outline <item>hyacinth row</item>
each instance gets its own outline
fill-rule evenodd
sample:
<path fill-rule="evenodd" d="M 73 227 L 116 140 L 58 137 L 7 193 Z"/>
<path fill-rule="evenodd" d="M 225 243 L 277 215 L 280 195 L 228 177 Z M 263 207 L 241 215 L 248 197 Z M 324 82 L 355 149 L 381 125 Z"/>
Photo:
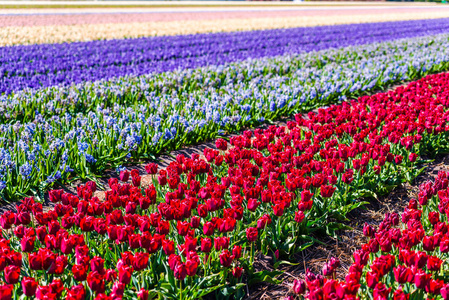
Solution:
<path fill-rule="evenodd" d="M 332 48 L 339 48 L 385 41 L 446 33 L 449 27 L 449 19 L 439 19 L 435 20 L 424 20 L 344 25 L 240 32 L 189 35 L 185 36 L 159 37 L 97 41 L 65 44 L 52 44 L 6 47 L 0 48 L 0 93 L 8 94 L 27 88 L 38 88 L 59 85 L 69 85 L 124 76 L 134 76 L 173 71 L 178 69 L 195 68 L 211 65 L 240 61 L 250 58 L 254 59 L 322 50 Z"/>
<path fill-rule="evenodd" d="M 448 222 L 449 200 L 449 173 L 440 170 L 435 181 L 423 183 L 419 188 L 418 199 L 411 199 L 401 216 L 396 213 L 386 214 L 385 218 L 379 225 L 377 230 L 371 225 L 365 224 L 363 233 L 370 240 L 353 253 L 354 262 L 350 267 L 345 277 L 345 283 L 334 279 L 339 265 L 338 260 L 334 259 L 325 264 L 321 274 L 306 273 L 306 280 L 295 280 L 293 289 L 295 293 L 302 295 L 311 300 L 322 299 L 374 299 L 383 300 L 392 299 L 397 300 L 420 299 L 449 299 L 449 280 L 447 274 L 449 268 L 447 263 L 449 250 Z"/>
<path fill-rule="evenodd" d="M 117 39 L 136 38 L 152 36 L 165 36 L 199 34 L 214 32 L 227 32 L 261 30 L 270 30 L 274 29 L 332 25 L 354 23 L 394 22 L 398 21 L 447 18 L 448 14 L 447 9 L 443 7 L 437 8 L 391 9 L 365 9 L 364 12 L 351 9 L 349 13 L 341 10 L 333 10 L 333 16 L 323 15 L 316 11 L 309 16 L 285 16 L 253 18 L 247 11 L 244 18 L 232 18 L 231 13 L 227 12 L 227 17 L 220 20 L 214 19 L 192 20 L 172 20 L 157 22 L 139 22 L 138 18 L 133 22 L 97 24 L 83 24 L 34 26 L 0 26 L 0 46 L 7 46 L 24 44 L 67 43 L 84 41 Z M 90 15 L 89 20 L 95 19 L 96 15 Z M 63 16 L 65 20 L 70 22 L 70 17 Z M 308 13 L 303 11 L 300 13 Z M 48 18 L 47 14 L 44 18 Z"/>
<path fill-rule="evenodd" d="M 285 126 L 271 126 L 266 129 L 256 129 L 231 138 L 231 148 L 224 139 L 215 140 L 217 149 L 204 149 L 204 159 L 197 154 L 187 157 L 180 155 L 165 169 L 159 170 L 157 164 L 146 165 L 146 173 L 153 175 L 153 184 L 142 186 L 139 171 L 120 171 L 120 180 L 112 178 L 108 181 L 109 187 L 101 201 L 94 181 L 78 186 L 76 195 L 59 190 L 50 190 L 49 197 L 55 207 L 44 211 L 42 205 L 31 198 L 24 198 L 14 211 L 8 211 L 0 216 L 3 238 L 0 243 L 1 294 L 5 300 L 24 295 L 36 295 L 37 299 L 148 299 L 155 297 L 175 299 L 198 299 L 211 292 L 216 297 L 242 296 L 242 286 L 264 280 L 274 282 L 279 272 L 256 271 L 253 264 L 256 251 L 275 256 L 275 268 L 287 257 L 313 244 L 312 232 L 332 234 L 345 227 L 342 223 L 347 213 L 363 204 L 358 198 L 386 193 L 402 182 L 411 180 L 418 174 L 419 156 L 428 153 L 437 153 L 448 149 L 449 74 L 440 74 L 427 77 L 391 92 L 374 95 L 309 113 L 307 119 L 299 115 Z M 313 278 L 309 273 L 309 296 L 313 298 L 314 288 L 326 290 L 343 283 L 329 284 L 321 277 Z M 413 245 L 416 240 L 412 234 L 401 234 L 393 230 L 401 246 Z M 386 275 L 383 258 L 376 260 L 375 278 L 379 279 Z M 385 226 L 377 235 L 381 249 L 387 252 L 388 235 L 381 234 Z M 419 213 L 410 213 L 408 219 L 413 226 Z M 348 281 L 348 291 L 357 290 L 357 284 Z M 343 300 L 341 287 L 333 296 Z M 334 269 L 338 264 L 334 261 L 329 267 Z"/>
<path fill-rule="evenodd" d="M 216 137 L 223 132 L 231 132 L 315 107 L 357 96 L 369 90 L 384 87 L 388 84 L 418 77 L 447 69 L 449 41 L 447 34 L 383 43 L 256 60 L 148 76 L 120 78 L 104 82 L 87 83 L 65 88 L 50 88 L 34 91 L 22 92 L 3 99 L 0 106 L 0 162 L 0 196 L 10 201 L 31 193 L 38 194 L 56 181 L 66 182 L 75 176 L 85 179 L 101 173 L 107 168 L 114 168 L 132 159 L 151 158 L 153 154 Z"/>

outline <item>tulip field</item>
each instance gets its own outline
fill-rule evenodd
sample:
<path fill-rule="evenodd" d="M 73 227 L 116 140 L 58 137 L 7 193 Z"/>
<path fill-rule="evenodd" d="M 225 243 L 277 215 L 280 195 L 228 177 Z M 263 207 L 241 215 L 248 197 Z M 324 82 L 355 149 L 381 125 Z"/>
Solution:
<path fill-rule="evenodd" d="M 373 8 L 305 9 L 295 8 L 207 10 L 163 11 L 62 10 L 22 11 L 0 14 L 0 132 L 0 300 L 21 299 L 139 299 L 245 299 L 254 284 L 280 285 L 281 266 L 299 264 L 296 256 L 322 242 L 323 236 L 338 239 L 341 232 L 353 230 L 348 224 L 351 214 L 406 183 L 410 184 L 426 170 L 425 161 L 449 154 L 449 9 L 444 6 L 382 6 Z M 422 299 L 449 300 L 449 172 L 440 171 L 435 179 L 419 185 L 418 199 L 409 199 L 403 213 L 389 212 L 380 224 L 364 224 L 364 242 L 352 253 L 353 263 L 342 271 L 340 259 L 326 257 L 320 274 L 307 270 L 297 274 L 285 299 L 340 300 L 417 300 Z M 206 142 L 215 144 L 191 155 L 176 155 L 162 168 L 161 155 Z M 271 257 L 273 269 L 259 269 L 255 264 L 260 257 Z"/>

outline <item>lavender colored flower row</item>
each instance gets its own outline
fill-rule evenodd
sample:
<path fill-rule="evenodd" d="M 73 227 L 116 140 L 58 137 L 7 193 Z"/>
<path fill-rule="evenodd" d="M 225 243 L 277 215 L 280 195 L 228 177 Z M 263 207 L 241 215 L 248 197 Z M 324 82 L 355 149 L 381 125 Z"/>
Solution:
<path fill-rule="evenodd" d="M 449 19 L 438 19 L 436 20 L 426 20 L 344 25 L 245 32 L 203 34 L 183 36 L 159 37 L 118 40 L 110 40 L 65 44 L 52 44 L 6 47 L 0 48 L 0 93 L 9 93 L 27 88 L 38 88 L 59 85 L 68 85 L 88 81 L 93 81 L 128 75 L 139 75 L 172 71 L 178 69 L 193 68 L 244 60 L 248 58 L 258 58 L 300 53 L 405 38 L 449 32 Z"/>
<path fill-rule="evenodd" d="M 199 141 L 214 138 L 224 130 L 229 132 L 294 113 L 306 107 L 313 107 L 357 96 L 369 89 L 380 88 L 386 84 L 420 77 L 426 74 L 449 69 L 449 35 L 439 35 L 338 49 L 252 60 L 220 66 L 210 66 L 192 70 L 184 70 L 147 76 L 118 78 L 108 81 L 81 84 L 69 87 L 54 87 L 32 92 L 24 92 L 19 96 L 4 97 L 0 104 L 0 115 L 10 114 L 11 120 L 0 125 L 0 196 L 9 199 L 47 187 L 57 180 L 66 181 L 72 173 L 85 179 L 90 174 L 98 174 L 108 167 L 116 167 L 132 158 L 137 159 Z M 37 112 L 31 121 L 21 123 L 17 118 L 23 112 L 22 107 Z"/>

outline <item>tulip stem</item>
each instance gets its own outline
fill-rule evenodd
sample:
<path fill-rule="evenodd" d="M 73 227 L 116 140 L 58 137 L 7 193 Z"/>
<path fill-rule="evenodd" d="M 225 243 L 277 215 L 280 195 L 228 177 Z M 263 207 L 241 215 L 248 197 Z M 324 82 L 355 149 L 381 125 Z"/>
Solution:
<path fill-rule="evenodd" d="M 158 280 L 154 277 L 156 277 L 155 274 L 154 269 L 153 271 L 152 256 L 153 258 L 152 254 L 149 259 L 149 266 L 152 273 L 150 274 L 152 274 L 151 277 L 151 281 L 153 284 L 153 280 Z"/>
<path fill-rule="evenodd" d="M 253 266 L 254 260 L 254 251 L 253 246 L 254 242 L 251 242 L 251 267 Z"/>
<path fill-rule="evenodd" d="M 141 274 L 140 278 L 141 276 L 141 288 L 144 288 L 144 273 L 142 270 L 140 276 Z"/>
<path fill-rule="evenodd" d="M 210 255 L 208 255 L 207 258 L 206 263 L 205 276 L 209 275 L 208 274 L 210 263 Z"/>
<path fill-rule="evenodd" d="M 182 283 L 181 279 L 180 281 L 179 279 L 180 283 L 180 300 L 182 300 L 183 296 Z"/>

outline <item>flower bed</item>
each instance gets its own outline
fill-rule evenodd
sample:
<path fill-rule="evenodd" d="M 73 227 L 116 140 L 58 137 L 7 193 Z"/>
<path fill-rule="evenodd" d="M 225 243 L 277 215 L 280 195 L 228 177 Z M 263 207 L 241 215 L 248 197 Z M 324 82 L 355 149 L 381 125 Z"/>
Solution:
<path fill-rule="evenodd" d="M 379 225 L 377 230 L 372 226 L 365 224 L 364 235 L 370 240 L 354 253 L 354 262 L 350 267 L 344 283 L 333 279 L 339 263 L 335 260 L 328 261 L 323 268 L 323 275 L 307 272 L 305 281 L 299 280 L 295 281 L 294 290 L 297 294 L 306 294 L 306 299 L 398 299 L 449 299 L 449 280 L 447 276 L 448 268 L 447 262 L 449 249 L 449 244 L 447 215 L 449 199 L 448 179 L 449 173 L 439 172 L 438 176 L 433 183 L 429 181 L 420 186 L 419 198 L 410 200 L 409 204 L 401 215 L 394 213 L 386 215 L 384 220 Z"/>
<path fill-rule="evenodd" d="M 446 33 L 449 27 L 449 19 L 410 21 L 344 25 L 286 29 L 266 30 L 181 36 L 126 39 L 87 42 L 6 47 L 0 48 L 0 58 L 2 79 L 0 83 L 0 93 L 11 93 L 27 88 L 37 89 L 42 87 L 66 85 L 114 78 L 122 76 L 134 76 L 171 71 L 188 68 L 195 68 L 244 60 L 283 55 L 296 55 L 300 53 L 380 42 L 385 41 Z"/>
<path fill-rule="evenodd" d="M 396 13 L 384 8 L 380 10 L 372 9 L 368 14 L 363 14 L 352 9 L 352 16 L 339 9 L 336 15 L 330 17 L 325 15 L 291 16 L 278 17 L 272 16 L 253 18 L 247 14 L 247 18 L 235 18 L 216 20 L 209 19 L 197 20 L 170 20 L 158 22 L 139 22 L 139 18 L 135 18 L 135 22 L 96 24 L 80 24 L 36 26 L 25 26 L 21 27 L 15 26 L 0 27 L 0 46 L 7 46 L 23 44 L 66 43 L 85 41 L 112 39 L 137 38 L 152 36 L 166 36 L 196 34 L 203 34 L 213 32 L 225 32 L 278 29 L 288 28 L 321 26 L 326 25 L 331 26 L 340 24 L 357 23 L 391 22 L 413 20 L 447 18 L 448 14 L 446 7 L 429 8 L 395 9 Z M 96 17 L 91 15 L 90 20 Z M 419 27 L 418 31 L 423 30 Z"/>
<path fill-rule="evenodd" d="M 223 139 L 216 140 L 217 149 L 204 149 L 205 160 L 194 154 L 190 158 L 180 155 L 163 171 L 154 164 L 146 165 L 146 172 L 154 175 L 153 184 L 146 188 L 141 188 L 141 177 L 137 170 L 120 172 L 120 180 L 111 177 L 104 201 L 93 195 L 97 188 L 94 182 L 79 186 L 75 195 L 59 190 L 49 191 L 49 199 L 56 204 L 52 209 L 44 211 L 42 205 L 31 198 L 22 199 L 15 212 L 9 211 L 0 216 L 2 231 L 0 266 L 3 271 L 2 295 L 36 294 L 39 299 L 53 299 L 64 296 L 70 299 L 134 299 L 147 299 L 155 296 L 180 299 L 196 299 L 213 292 L 216 297 L 238 296 L 242 294 L 242 286 L 261 281 L 275 282 L 279 272 L 255 271 L 253 263 L 256 250 L 277 257 L 276 266 L 286 262 L 281 260 L 310 246 L 315 240 L 310 233 L 335 235 L 335 231 L 346 227 L 339 221 L 345 220 L 348 212 L 363 204 L 359 198 L 388 192 L 392 187 L 417 176 L 419 155 L 430 152 L 447 151 L 448 114 L 447 85 L 449 73 L 430 76 L 389 93 L 383 93 L 309 113 L 307 120 L 297 114 L 295 122 L 289 121 L 286 126 L 271 126 L 231 138 L 231 149 Z"/>
<path fill-rule="evenodd" d="M 1 103 L 0 148 L 0 195 L 7 200 L 13 200 L 31 193 L 37 194 L 57 180 L 65 182 L 73 175 L 85 179 L 133 159 L 150 158 L 162 151 L 176 149 L 185 145 L 214 138 L 224 131 L 231 132 L 315 107 L 358 96 L 371 89 L 380 88 L 392 83 L 423 76 L 430 73 L 446 70 L 448 62 L 448 36 L 440 35 L 371 45 L 268 59 L 254 60 L 222 66 L 132 78 L 123 78 L 101 83 L 89 83 L 69 88 L 52 88 L 5 97 Z"/>

